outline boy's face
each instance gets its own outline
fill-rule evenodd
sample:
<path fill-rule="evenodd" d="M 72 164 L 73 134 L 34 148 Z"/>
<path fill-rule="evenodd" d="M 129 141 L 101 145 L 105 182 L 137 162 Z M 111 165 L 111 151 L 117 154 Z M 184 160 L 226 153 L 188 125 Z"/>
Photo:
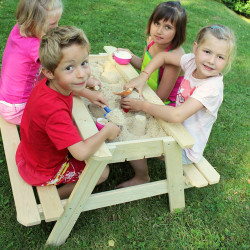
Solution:
<path fill-rule="evenodd" d="M 84 89 L 87 81 L 90 76 L 90 68 L 88 62 L 89 55 L 86 48 L 76 44 L 73 44 L 72 46 L 62 49 L 62 58 L 54 72 L 54 73 L 50 79 L 49 87 L 62 94 L 66 96 L 70 95 L 71 91 L 80 91 Z"/>

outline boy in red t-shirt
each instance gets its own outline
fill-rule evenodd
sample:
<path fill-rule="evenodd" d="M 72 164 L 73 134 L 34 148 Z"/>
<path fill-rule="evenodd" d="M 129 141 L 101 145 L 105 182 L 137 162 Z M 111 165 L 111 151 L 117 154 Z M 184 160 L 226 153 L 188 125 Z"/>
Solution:
<path fill-rule="evenodd" d="M 72 114 L 73 94 L 82 94 L 90 76 L 90 69 L 88 64 L 88 60 L 90 49 L 89 43 L 83 31 L 73 26 L 62 26 L 51 30 L 42 38 L 40 46 L 39 55 L 43 67 L 42 71 L 46 77 L 34 88 L 29 98 L 25 108 L 20 127 L 21 135 L 21 141 L 17 150 L 16 156 L 16 160 L 19 172 L 22 178 L 31 185 L 38 186 L 66 184 L 57 189 L 61 198 L 67 198 L 73 189 L 76 182 L 85 166 L 84 160 L 89 158 L 100 146 L 107 139 L 112 140 L 118 135 L 120 131 L 119 127 L 114 124 L 109 122 L 102 130 L 89 138 L 83 141 L 79 133 L 72 120 Z M 99 180 L 98 184 L 106 180 L 109 173 L 108 165 Z M 91 96 L 94 96 L 94 90 Z"/>

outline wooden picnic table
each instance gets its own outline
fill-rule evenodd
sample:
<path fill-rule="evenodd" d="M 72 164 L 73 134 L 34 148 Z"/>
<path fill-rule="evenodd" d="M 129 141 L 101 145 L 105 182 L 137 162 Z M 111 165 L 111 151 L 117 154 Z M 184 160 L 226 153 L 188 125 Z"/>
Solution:
<path fill-rule="evenodd" d="M 184 189 L 192 187 L 201 187 L 219 182 L 220 176 L 210 164 L 204 158 L 197 164 L 182 165 L 182 159 L 181 148 L 191 148 L 194 142 L 193 138 L 181 124 L 167 123 L 158 119 L 159 123 L 166 133 L 166 137 L 143 139 L 139 140 L 105 143 L 102 144 L 97 152 L 86 161 L 86 166 L 82 174 L 69 198 L 65 200 L 60 200 L 55 186 L 41 187 L 36 187 L 41 204 L 37 204 L 32 186 L 23 181 L 18 172 L 15 162 L 15 152 L 19 142 L 19 138 L 16 126 L 7 122 L 0 118 L 1 131 L 9 173 L 17 214 L 17 220 L 22 224 L 26 226 L 31 226 L 41 223 L 41 220 L 50 221 L 57 221 L 46 243 L 48 245 L 60 245 L 65 242 L 78 218 L 82 212 L 90 210 L 109 206 L 122 203 L 168 193 L 170 210 L 181 209 L 185 207 Z M 146 158 L 158 157 L 164 155 L 165 157 L 165 164 L 167 179 L 130 187 L 92 194 L 93 191 L 106 165 L 108 164 Z M 98 132 L 97 128 L 89 111 L 80 97 L 74 97 L 73 104 L 73 117 L 83 140 Z M 120 65 L 115 62 L 111 56 L 116 48 L 111 46 L 105 46 L 104 48 L 107 53 L 102 53 L 98 55 L 91 55 L 89 59 L 103 59 L 111 61 L 115 67 L 127 82 L 138 75 L 137 71 L 130 65 Z M 152 98 L 152 89 L 146 85 L 143 92 L 144 97 L 150 96 Z M 154 103 L 164 104 L 160 100 L 155 93 L 155 98 Z"/>

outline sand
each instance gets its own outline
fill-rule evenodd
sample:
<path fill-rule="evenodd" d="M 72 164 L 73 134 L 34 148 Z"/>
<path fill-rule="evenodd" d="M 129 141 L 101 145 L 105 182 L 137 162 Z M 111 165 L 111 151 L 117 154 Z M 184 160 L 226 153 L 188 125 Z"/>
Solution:
<path fill-rule="evenodd" d="M 155 119 L 150 115 L 143 112 L 125 112 L 121 109 L 120 105 L 120 101 L 121 97 L 116 95 L 112 94 L 112 92 L 119 92 L 123 91 L 123 85 L 126 83 L 124 79 L 120 74 L 115 68 L 111 62 L 102 60 L 92 61 L 90 63 L 91 75 L 95 77 L 101 81 L 102 85 L 101 89 L 97 90 L 103 93 L 109 104 L 111 112 L 105 116 L 108 120 L 120 126 L 121 128 L 121 134 L 113 141 L 127 141 L 148 138 L 164 137 L 166 134 Z M 101 108 L 89 102 L 87 99 L 83 98 L 84 102 L 89 108 L 90 113 L 92 116 L 95 122 L 98 117 L 103 117 L 106 112 Z M 138 98 L 138 93 L 134 91 L 130 97 Z"/>

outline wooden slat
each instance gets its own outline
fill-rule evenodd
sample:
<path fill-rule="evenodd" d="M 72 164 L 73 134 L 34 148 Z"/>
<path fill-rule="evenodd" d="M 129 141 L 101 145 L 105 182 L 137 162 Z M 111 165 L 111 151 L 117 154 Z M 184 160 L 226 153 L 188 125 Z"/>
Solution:
<path fill-rule="evenodd" d="M 183 165 L 183 167 L 184 175 L 189 182 L 194 186 L 200 188 L 208 185 L 208 182 L 199 171 L 193 164 L 189 164 L 187 165 Z"/>
<path fill-rule="evenodd" d="M 94 62 L 98 60 L 107 60 L 108 54 L 106 53 L 101 53 L 97 55 L 91 55 L 89 56 L 89 60 L 90 64 L 92 62 Z"/>
<path fill-rule="evenodd" d="M 203 156 L 202 159 L 197 163 L 195 163 L 196 168 L 199 169 L 199 170 L 201 173 L 207 180 L 210 185 L 218 183 L 220 179 L 220 175 L 219 174 Z"/>
<path fill-rule="evenodd" d="M 181 149 L 179 145 L 174 141 L 170 142 L 166 140 L 162 143 L 164 143 L 164 149 L 165 161 L 166 171 L 168 182 L 168 189 L 169 197 L 170 211 L 174 211 L 176 209 L 184 209 L 185 205 L 184 189 L 183 170 L 181 153 Z"/>
<path fill-rule="evenodd" d="M 105 168 L 107 164 L 110 159 L 106 158 L 106 160 L 100 161 L 93 160 L 93 158 L 88 159 L 85 168 L 76 184 L 76 185 L 69 198 L 62 215 L 58 220 L 53 229 L 47 241 L 46 245 L 53 245 L 58 246 L 64 243 L 72 229 L 78 218 L 82 210 L 94 188 Z"/>
<path fill-rule="evenodd" d="M 90 196 L 85 206 L 82 207 L 82 212 L 88 211 L 101 208 L 133 201 L 150 197 L 164 194 L 168 193 L 167 184 L 167 179 L 162 180 L 125 188 L 108 191 L 92 194 Z M 40 204 L 38 206 L 41 218 L 43 218 L 43 210 Z M 184 183 L 184 189 L 194 187 L 190 183 L 188 184 Z M 62 206 L 64 207 L 69 199 L 64 199 L 66 200 L 61 200 Z"/>
<path fill-rule="evenodd" d="M 162 155 L 164 153 L 163 148 L 163 139 L 167 140 L 171 142 L 175 140 L 171 137 L 158 137 L 160 138 L 155 138 L 145 139 L 123 142 L 116 142 L 108 143 L 108 146 L 113 146 L 113 144 L 116 148 L 115 154 L 113 156 L 110 163 L 121 162 L 133 160 L 143 159 L 144 157 L 147 158 L 158 157 Z"/>
<path fill-rule="evenodd" d="M 41 223 L 41 219 L 39 213 L 32 186 L 31 186 L 24 181 L 19 174 L 18 170 L 16 165 L 15 158 L 16 151 L 20 141 L 16 125 L 8 123 L 0 116 L 0 124 L 3 143 L 6 158 L 9 174 L 12 190 L 16 208 L 18 222 L 25 226 L 29 226 L 36 225 Z"/>
<path fill-rule="evenodd" d="M 37 190 L 41 205 L 43 209 L 44 217 L 45 221 L 48 222 L 56 220 L 60 217 L 64 210 L 62 206 L 61 202 L 56 186 L 49 186 L 43 187 L 39 186 L 41 187 L 37 187 Z"/>
<path fill-rule="evenodd" d="M 192 147 L 194 143 L 194 139 L 183 126 L 180 122 L 179 124 L 168 123 L 162 120 L 157 119 L 157 120 L 163 129 L 166 133 L 174 138 L 182 148 L 188 148 Z M 138 74 L 131 64 L 125 65 L 120 65 L 114 61 L 114 59 L 110 56 L 109 58 L 127 82 L 134 78 L 138 76 Z M 160 105 L 164 105 L 164 104 L 154 91 L 153 91 L 146 83 L 143 90 L 143 95 L 145 99 L 146 99 L 150 102 Z M 104 46 L 104 50 L 110 55 L 116 50 L 116 48 L 112 46 Z"/>
<path fill-rule="evenodd" d="M 80 133 L 83 139 L 86 139 L 90 137 L 98 132 L 98 130 L 88 110 L 80 97 L 73 97 L 73 112 L 72 110 L 73 117 Z M 92 157 L 93 158 L 104 160 L 106 156 L 110 159 L 111 155 L 107 146 L 104 142 L 98 150 L 99 151 L 96 151 Z"/>

